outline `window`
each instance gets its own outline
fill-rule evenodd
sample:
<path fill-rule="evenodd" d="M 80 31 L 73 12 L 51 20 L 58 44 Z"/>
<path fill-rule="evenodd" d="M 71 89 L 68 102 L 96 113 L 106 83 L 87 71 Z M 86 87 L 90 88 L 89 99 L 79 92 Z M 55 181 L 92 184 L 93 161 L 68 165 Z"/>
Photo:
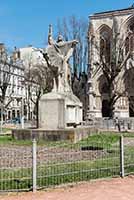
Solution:
<path fill-rule="evenodd" d="M 127 29 L 128 29 L 128 31 L 125 43 L 125 53 L 126 55 L 129 51 L 130 52 L 134 51 L 134 23 L 132 19 L 131 22 L 132 20 L 132 24 L 130 21 L 130 23 Z"/>
<path fill-rule="evenodd" d="M 101 59 L 102 57 L 106 59 L 104 60 L 108 63 L 110 63 L 110 58 L 111 44 L 110 46 L 111 40 L 111 29 L 107 26 L 104 25 L 101 29 L 100 32 L 100 55 Z"/>

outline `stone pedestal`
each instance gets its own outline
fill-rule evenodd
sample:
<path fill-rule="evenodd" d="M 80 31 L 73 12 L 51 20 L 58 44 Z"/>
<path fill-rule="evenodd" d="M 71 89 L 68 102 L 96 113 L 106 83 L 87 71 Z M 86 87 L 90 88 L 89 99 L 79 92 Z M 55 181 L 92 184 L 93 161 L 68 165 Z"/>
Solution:
<path fill-rule="evenodd" d="M 87 119 L 91 120 L 97 118 L 102 118 L 102 114 L 101 110 L 88 110 L 87 115 Z"/>
<path fill-rule="evenodd" d="M 60 93 L 52 92 L 42 96 L 42 97 L 39 104 L 39 127 L 43 129 L 51 130 L 64 129 L 68 127 L 75 126 L 81 123 L 82 121 L 82 104 L 78 98 L 74 95 L 71 93 Z"/>

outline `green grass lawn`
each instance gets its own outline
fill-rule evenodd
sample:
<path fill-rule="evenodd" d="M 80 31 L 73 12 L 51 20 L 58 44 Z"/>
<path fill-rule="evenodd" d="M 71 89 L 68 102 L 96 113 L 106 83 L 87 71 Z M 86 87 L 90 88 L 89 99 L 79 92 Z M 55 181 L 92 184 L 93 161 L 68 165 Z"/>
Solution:
<path fill-rule="evenodd" d="M 72 162 L 61 163 L 54 165 L 55 164 L 43 165 L 37 167 L 37 185 L 39 188 L 44 187 L 48 187 L 57 185 L 65 183 L 77 182 L 81 181 L 85 181 L 93 179 L 102 178 L 108 177 L 119 176 L 119 161 L 118 157 L 116 158 L 110 158 L 110 160 L 107 156 L 107 158 L 101 159 L 97 159 L 93 161 L 85 160 L 87 161 Z M 5 190 L 20 189 L 31 189 L 32 185 L 32 169 L 30 168 L 25 168 L 27 169 L 4 170 L 0 170 L 0 190 L 5 189 Z"/>
<path fill-rule="evenodd" d="M 2 134 L 9 133 L 11 133 L 11 128 L 8 128 L 2 127 Z"/>
<path fill-rule="evenodd" d="M 103 133 L 97 134 L 93 134 L 87 138 L 80 141 L 75 144 L 74 145 L 74 146 L 78 144 L 81 145 L 86 146 L 88 143 L 88 145 L 92 144 L 96 144 L 96 143 L 101 146 L 103 144 L 104 148 L 105 146 L 107 147 L 108 145 L 111 146 L 119 141 L 120 134 L 121 135 L 123 135 L 125 137 L 134 137 L 134 134 L 132 133 L 125 133 L 121 134 L 117 133 L 109 133 L 111 132 L 107 133 L 101 134 Z M 29 140 L 16 140 L 12 138 L 12 135 L 7 135 L 3 136 L 4 135 L 0 136 L 0 144 L 8 144 L 25 145 L 31 145 L 32 142 Z M 49 141 L 41 140 L 37 142 L 39 143 L 37 144 L 41 145 L 54 146 L 59 146 L 63 147 L 64 146 L 68 146 L 68 144 L 73 144 L 69 141 Z M 4 131 L 6 132 L 10 130 L 10 129 L 5 128 Z"/>
<path fill-rule="evenodd" d="M 65 150 L 76 149 L 85 149 L 90 147 L 99 148 L 106 153 L 96 157 L 97 158 L 75 161 L 71 161 L 65 160 L 63 163 L 61 159 L 56 162 L 51 160 L 50 162 L 42 164 L 37 164 L 37 184 L 39 188 L 48 187 L 65 183 L 90 180 L 92 179 L 108 177 L 119 176 L 120 174 L 120 160 L 119 147 L 119 143 L 120 133 L 114 133 L 109 134 L 105 133 L 106 134 L 95 134 L 90 136 L 86 139 L 84 139 L 75 144 L 68 141 L 52 142 L 43 141 L 39 141 L 38 144 L 40 146 L 44 145 L 45 147 L 64 148 Z M 31 189 L 32 185 L 32 170 L 29 166 L 29 168 L 4 169 L 0 169 L 0 190 L 14 190 Z M 126 174 L 134 171 L 134 146 L 125 146 L 125 165 L 126 163 L 125 172 Z M 10 136 L 0 136 L 0 144 L 13 145 L 11 144 L 20 145 L 31 145 L 31 141 L 19 141 L 15 140 Z M 125 137 L 129 137 L 134 135 L 125 133 Z"/>
<path fill-rule="evenodd" d="M 19 146 L 23 145 L 30 146 L 32 145 L 32 141 L 30 140 L 17 140 L 12 137 L 12 135 L 0 135 L 0 145 L 4 144 L 5 145 L 21 145 Z M 54 146 L 62 146 L 67 145 L 71 143 L 70 141 L 55 141 L 57 142 L 53 141 L 55 142 L 41 140 L 36 143 L 39 145 Z"/>
<path fill-rule="evenodd" d="M 119 134 L 94 134 L 96 135 L 92 134 L 94 135 L 87 137 L 89 138 L 84 139 L 77 143 L 76 144 L 83 145 L 83 146 L 89 144 L 97 143 L 98 145 L 103 143 L 103 145 L 112 145 L 112 144 L 117 142 L 119 139 Z M 12 135 L 7 135 L 3 136 L 4 135 L 0 136 L 0 144 L 8 144 L 6 145 L 10 144 L 23 145 L 31 145 L 31 141 L 29 140 L 16 140 L 12 138 Z M 39 141 L 38 142 L 39 145 L 56 146 L 68 146 L 68 144 L 73 144 L 69 141 L 52 141 L 54 142 L 41 140 Z M 74 145 L 75 147 L 75 143 Z M 6 130 L 7 132 L 7 129 Z"/>

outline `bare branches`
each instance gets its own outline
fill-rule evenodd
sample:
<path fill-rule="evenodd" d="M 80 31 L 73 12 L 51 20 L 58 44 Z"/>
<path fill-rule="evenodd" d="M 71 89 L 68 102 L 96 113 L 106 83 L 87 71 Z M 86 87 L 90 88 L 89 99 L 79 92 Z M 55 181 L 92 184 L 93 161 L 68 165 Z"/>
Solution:
<path fill-rule="evenodd" d="M 47 63 L 42 64 L 37 62 L 36 64 L 32 63 L 31 64 L 31 60 L 29 60 L 29 64 L 26 69 L 25 72 L 25 85 L 27 92 L 28 90 L 28 96 L 27 98 L 28 104 L 30 100 L 34 105 L 35 109 L 36 120 L 37 122 L 37 128 L 39 124 L 38 117 L 38 107 L 39 101 L 41 97 L 43 94 L 51 91 L 53 82 L 52 81 L 52 73 L 47 65 Z"/>
<path fill-rule="evenodd" d="M 72 16 L 68 18 L 69 19 L 64 18 L 60 21 L 59 19 L 57 23 L 58 34 L 62 34 L 65 40 L 73 40 L 75 39 L 79 41 L 79 43 L 74 50 L 73 55 L 72 64 L 73 62 L 73 72 L 75 75 L 82 72 L 82 71 L 86 72 L 87 66 L 87 34 L 88 24 L 86 20 L 82 18 L 78 19 L 77 20 L 76 16 Z"/>
<path fill-rule="evenodd" d="M 108 32 L 110 31 L 105 29 L 104 33 L 100 31 L 100 42 L 98 45 L 98 41 L 94 39 L 94 43 L 93 44 L 95 51 L 98 55 L 96 57 L 100 60 L 93 64 L 96 66 L 92 73 L 92 78 L 95 78 L 95 76 L 99 76 L 99 73 L 105 77 L 105 84 L 107 87 L 107 95 L 109 99 L 108 99 L 111 111 L 111 115 L 112 117 L 114 107 L 117 101 L 122 97 L 127 95 L 126 92 L 126 88 L 123 81 L 120 81 L 123 79 L 126 67 L 127 62 L 130 57 L 130 52 L 129 50 L 126 54 L 125 47 L 126 49 L 126 41 L 120 33 L 118 33 L 119 28 L 115 18 L 113 21 L 113 27 L 110 32 Z"/>

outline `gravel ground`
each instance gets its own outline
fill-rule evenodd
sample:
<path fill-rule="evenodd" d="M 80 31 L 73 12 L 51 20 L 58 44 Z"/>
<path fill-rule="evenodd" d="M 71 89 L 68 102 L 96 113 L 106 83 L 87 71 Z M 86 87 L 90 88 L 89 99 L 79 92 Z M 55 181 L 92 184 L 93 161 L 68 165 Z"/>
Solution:
<path fill-rule="evenodd" d="M 94 160 L 98 158 L 101 158 L 105 156 L 108 156 L 108 152 L 105 150 L 82 150 L 80 146 L 74 149 L 72 148 L 51 147 L 47 148 L 44 146 L 40 147 L 38 147 L 37 156 L 38 164 L 47 164 L 54 161 L 59 163 L 62 162 L 78 161 L 83 160 Z M 6 145 L 1 145 L 0 148 L 0 168 L 4 168 L 25 167 L 23 168 L 31 167 L 32 165 L 32 145 L 31 147 L 19 146 L 15 145 L 11 145 L 5 146 Z M 124 138 L 124 145 L 127 146 L 134 146 L 134 138 Z"/>
<path fill-rule="evenodd" d="M 134 138 L 131 138 L 128 137 L 124 138 L 124 145 L 129 146 L 130 146 L 134 147 Z"/>
<path fill-rule="evenodd" d="M 102 157 L 107 155 L 109 154 L 105 151 L 107 150 L 86 150 L 82 151 L 80 147 L 75 149 L 52 147 L 47 148 L 45 147 L 38 147 L 37 156 L 37 161 L 38 165 L 47 164 L 48 164 L 52 162 L 60 163 L 61 162 L 74 162 L 84 160 L 94 160 Z M 13 146 L 2 146 L 1 144 L 0 149 L 0 168 L 21 168 L 19 167 L 27 168 L 32 166 L 32 147 L 17 146 L 11 145 Z"/>
<path fill-rule="evenodd" d="M 134 182 L 134 176 L 130 176 L 124 179 L 118 178 L 108 180 L 83 183 L 77 185 L 73 187 L 67 187 L 46 191 L 38 192 L 34 194 L 30 193 L 20 193 L 16 195 L 17 194 L 10 194 L 7 196 L 0 196 L 0 200 L 133 200 L 134 198 L 134 188 L 133 190 Z"/>

